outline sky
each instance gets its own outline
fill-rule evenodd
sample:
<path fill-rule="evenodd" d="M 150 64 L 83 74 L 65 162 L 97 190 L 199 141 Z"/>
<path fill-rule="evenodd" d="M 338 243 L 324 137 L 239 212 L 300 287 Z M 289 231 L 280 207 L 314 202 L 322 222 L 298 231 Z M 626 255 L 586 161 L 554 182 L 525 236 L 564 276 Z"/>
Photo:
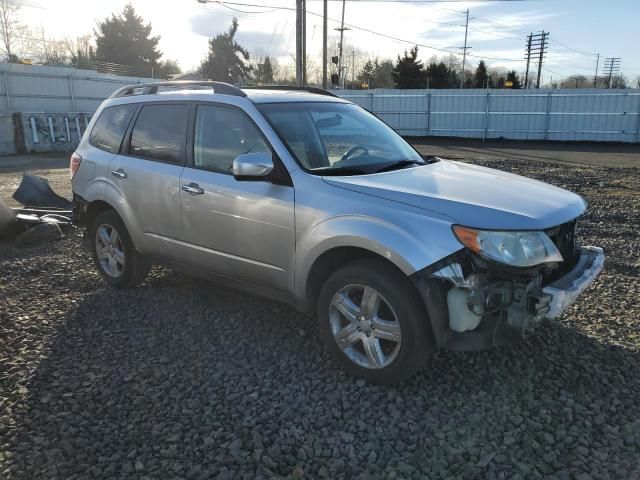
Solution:
<path fill-rule="evenodd" d="M 419 57 L 426 62 L 433 56 L 446 57 L 451 52 L 459 56 L 464 42 L 465 10 L 469 9 L 468 51 L 467 64 L 472 70 L 482 58 L 489 67 L 502 67 L 525 72 L 524 49 L 527 33 L 549 31 L 549 53 L 543 64 L 543 83 L 558 80 L 573 74 L 595 75 L 596 54 L 600 52 L 600 73 L 605 57 L 621 57 L 622 73 L 632 81 L 640 76 L 640 53 L 637 49 L 640 0 L 567 0 L 481 1 L 409 2 L 405 0 L 346 0 L 345 23 L 352 27 L 345 34 L 345 55 L 356 47 L 360 57 L 367 55 L 393 59 L 414 44 L 419 44 Z M 280 65 L 293 71 L 293 57 L 295 49 L 295 0 L 230 0 L 227 4 L 212 2 L 204 5 L 195 0 L 130 0 L 138 13 L 153 26 L 153 34 L 162 36 L 159 45 L 165 59 L 175 59 L 185 72 L 196 68 L 207 53 L 207 38 L 227 30 L 234 15 L 239 19 L 238 41 L 255 56 L 266 55 L 277 58 Z M 98 22 L 113 13 L 121 11 L 128 0 L 17 0 L 22 6 L 22 20 L 30 26 L 44 29 L 47 36 L 73 38 L 92 32 Z M 320 64 L 322 41 L 322 0 L 307 0 L 307 52 Z M 329 46 L 335 50 L 342 7 L 342 1 L 329 0 Z"/>

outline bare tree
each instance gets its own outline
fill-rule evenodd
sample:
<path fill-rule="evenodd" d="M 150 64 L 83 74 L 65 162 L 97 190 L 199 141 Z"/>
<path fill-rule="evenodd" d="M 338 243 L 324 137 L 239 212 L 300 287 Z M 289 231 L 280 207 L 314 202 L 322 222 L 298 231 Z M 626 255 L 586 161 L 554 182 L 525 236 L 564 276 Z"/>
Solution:
<path fill-rule="evenodd" d="M 19 18 L 19 13 L 20 5 L 13 0 L 0 0 L 0 51 L 7 61 L 14 62 L 18 60 L 18 46 L 21 41 L 21 37 L 24 33 L 24 27 Z"/>
<path fill-rule="evenodd" d="M 348 39 L 344 39 L 343 46 L 343 55 L 342 64 L 345 77 L 345 86 L 355 87 L 353 82 L 368 60 L 372 59 L 376 55 L 359 48 L 353 44 L 349 43 Z M 330 36 L 328 40 L 328 69 L 329 73 L 337 73 L 337 65 L 330 61 L 332 56 L 338 56 L 339 50 L 339 36 Z M 322 64 L 321 63 L 316 67 L 320 69 Z M 318 74 L 321 75 L 321 69 Z"/>
<path fill-rule="evenodd" d="M 57 65 L 66 63 L 68 59 L 67 46 L 67 41 L 53 38 L 47 36 L 43 25 L 40 28 L 35 39 L 34 52 L 41 64 L 50 65 Z"/>
<path fill-rule="evenodd" d="M 74 41 L 70 39 L 65 39 L 65 44 L 66 52 L 73 66 L 77 68 L 86 68 L 90 66 L 95 59 L 95 52 L 92 35 L 87 34 L 79 37 Z"/>

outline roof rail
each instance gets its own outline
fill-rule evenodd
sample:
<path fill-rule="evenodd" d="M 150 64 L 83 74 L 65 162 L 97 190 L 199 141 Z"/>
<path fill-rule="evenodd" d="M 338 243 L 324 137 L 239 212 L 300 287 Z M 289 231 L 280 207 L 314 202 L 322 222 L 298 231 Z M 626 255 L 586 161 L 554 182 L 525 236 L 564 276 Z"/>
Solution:
<path fill-rule="evenodd" d="M 249 89 L 256 90 L 274 90 L 305 91 L 311 93 L 339 98 L 336 94 L 333 93 L 328 90 L 316 87 L 310 87 L 306 86 L 302 87 L 295 86 L 279 85 L 270 85 L 268 86 L 259 86 L 241 87 L 245 90 Z"/>
<path fill-rule="evenodd" d="M 212 81 L 186 81 L 171 81 L 135 84 L 123 87 L 115 91 L 109 98 L 117 98 L 135 95 L 145 95 L 156 94 L 160 88 L 182 88 L 186 89 L 211 88 L 214 93 L 230 95 L 242 97 L 246 97 L 246 93 L 239 88 L 228 83 Z"/>

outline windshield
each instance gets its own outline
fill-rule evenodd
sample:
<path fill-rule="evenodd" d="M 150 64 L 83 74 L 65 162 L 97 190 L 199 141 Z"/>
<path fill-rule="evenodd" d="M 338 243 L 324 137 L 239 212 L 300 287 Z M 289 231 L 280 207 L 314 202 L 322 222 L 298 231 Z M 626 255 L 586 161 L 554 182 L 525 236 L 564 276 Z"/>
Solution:
<path fill-rule="evenodd" d="M 305 169 L 317 174 L 349 175 L 371 173 L 425 163 L 421 156 L 393 130 L 369 112 L 353 104 L 333 103 L 328 102 L 306 103 L 279 103 L 258 105 L 259 109 L 271 124 L 297 161 Z"/>

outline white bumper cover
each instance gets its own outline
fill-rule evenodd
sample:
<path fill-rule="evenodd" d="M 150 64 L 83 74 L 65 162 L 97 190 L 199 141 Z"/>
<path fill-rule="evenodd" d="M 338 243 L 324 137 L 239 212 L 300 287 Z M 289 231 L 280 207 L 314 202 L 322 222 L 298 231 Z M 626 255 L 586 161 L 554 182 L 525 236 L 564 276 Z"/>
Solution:
<path fill-rule="evenodd" d="M 554 319 L 560 316 L 562 312 L 574 303 L 579 295 L 593 282 L 604 266 L 604 254 L 602 248 L 590 246 L 579 248 L 580 256 L 573 270 L 561 278 L 549 285 L 543 288 L 543 293 L 551 295 L 551 300 L 549 303 L 549 311 L 545 314 L 545 318 L 550 319 Z"/>

